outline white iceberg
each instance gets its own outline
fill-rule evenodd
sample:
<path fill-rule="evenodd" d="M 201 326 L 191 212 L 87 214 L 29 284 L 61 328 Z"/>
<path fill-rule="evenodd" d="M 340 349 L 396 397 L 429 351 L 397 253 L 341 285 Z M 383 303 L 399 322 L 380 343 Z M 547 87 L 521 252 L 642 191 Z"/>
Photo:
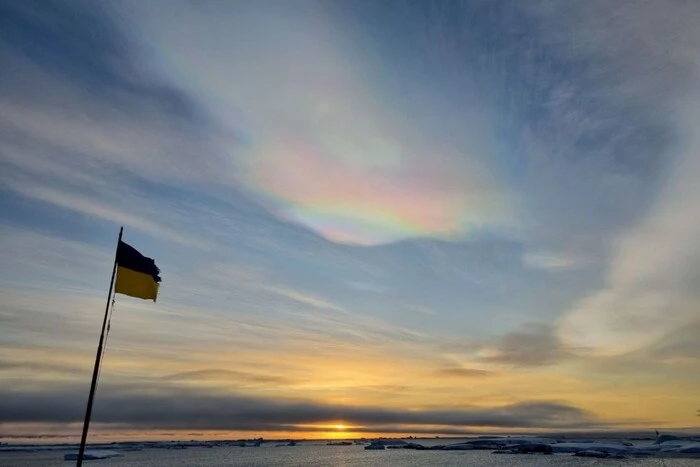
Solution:
<path fill-rule="evenodd" d="M 625 453 L 634 448 L 631 448 L 622 444 L 603 443 L 587 442 L 566 442 L 562 443 L 551 444 L 554 453 L 576 453 L 580 451 L 596 451 L 606 453 L 612 453 L 616 454 Z"/>
<path fill-rule="evenodd" d="M 593 451 L 610 455 L 641 456 L 654 456 L 677 453 L 684 454 L 700 454 L 700 442 L 693 438 L 669 437 L 664 440 L 658 441 L 652 444 L 641 444 L 601 442 L 568 442 L 556 443 L 551 445 L 554 453 L 572 453 L 584 456 L 584 451 Z"/>

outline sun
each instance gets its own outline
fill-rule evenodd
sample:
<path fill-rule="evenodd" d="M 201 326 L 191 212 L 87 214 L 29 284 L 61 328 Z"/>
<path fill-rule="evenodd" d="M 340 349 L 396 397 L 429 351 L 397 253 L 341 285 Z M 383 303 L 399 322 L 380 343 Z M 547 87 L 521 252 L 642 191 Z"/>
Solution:
<path fill-rule="evenodd" d="M 346 429 L 346 426 L 342 424 L 338 424 L 334 425 L 334 427 L 336 430 L 342 431 Z"/>

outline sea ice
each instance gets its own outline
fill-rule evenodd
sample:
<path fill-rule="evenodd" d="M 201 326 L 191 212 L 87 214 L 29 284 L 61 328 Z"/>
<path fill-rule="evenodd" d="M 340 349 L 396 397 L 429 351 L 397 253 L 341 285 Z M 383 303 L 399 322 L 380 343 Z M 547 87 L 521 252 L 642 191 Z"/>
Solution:
<path fill-rule="evenodd" d="M 116 457 L 120 457 L 124 455 L 116 451 L 102 450 L 85 450 L 83 460 L 89 460 L 106 459 Z M 72 452 L 64 455 L 64 460 L 77 460 L 78 456 L 77 452 Z"/>

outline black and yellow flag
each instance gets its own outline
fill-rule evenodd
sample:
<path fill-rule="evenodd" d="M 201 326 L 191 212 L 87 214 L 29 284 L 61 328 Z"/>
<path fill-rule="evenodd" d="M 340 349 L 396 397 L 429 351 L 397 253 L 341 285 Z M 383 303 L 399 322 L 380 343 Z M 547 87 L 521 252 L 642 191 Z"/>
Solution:
<path fill-rule="evenodd" d="M 119 241 L 117 252 L 117 274 L 115 286 L 115 292 L 142 299 L 152 299 L 155 303 L 157 296 L 158 290 L 161 279 L 159 275 L 160 271 L 152 258 L 146 257 L 125 242 Z"/>

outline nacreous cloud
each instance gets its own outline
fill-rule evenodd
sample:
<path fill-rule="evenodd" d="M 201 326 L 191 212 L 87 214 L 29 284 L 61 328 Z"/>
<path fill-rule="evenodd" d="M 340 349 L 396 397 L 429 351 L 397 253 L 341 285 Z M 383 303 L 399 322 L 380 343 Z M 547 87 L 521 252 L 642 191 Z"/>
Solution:
<path fill-rule="evenodd" d="M 321 8 L 290 8 L 283 3 L 266 2 L 213 17 L 201 9 L 174 4 L 172 12 L 158 11 L 156 23 L 142 28 L 143 40 L 162 53 L 149 58 L 167 77 L 177 79 L 181 86 L 200 98 L 235 137 L 236 143 L 223 149 L 231 163 L 231 181 L 241 185 L 279 217 L 300 224 L 335 242 L 374 245 L 415 237 L 461 238 L 476 229 L 505 221 L 508 203 L 490 163 L 490 143 L 484 140 L 483 109 L 458 110 L 438 89 L 424 89 L 439 84 L 420 83 L 421 93 L 439 97 L 429 99 L 410 93 L 398 100 L 385 90 L 386 83 L 406 85 L 406 75 L 379 69 L 378 58 L 365 50 L 335 22 L 339 20 Z M 187 18 L 187 39 L 181 35 L 181 18 Z"/>

